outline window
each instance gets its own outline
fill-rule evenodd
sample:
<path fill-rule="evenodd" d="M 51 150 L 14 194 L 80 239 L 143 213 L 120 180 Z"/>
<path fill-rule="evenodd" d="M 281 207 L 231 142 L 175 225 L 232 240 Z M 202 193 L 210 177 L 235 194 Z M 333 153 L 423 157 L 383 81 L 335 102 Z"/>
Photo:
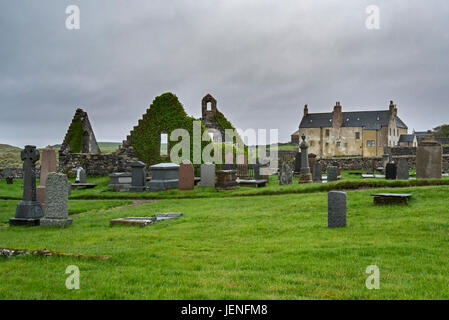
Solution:
<path fill-rule="evenodd" d="M 355 138 L 356 140 L 360 140 L 360 132 L 356 132 L 355 134 Z"/>
<path fill-rule="evenodd" d="M 208 132 L 209 138 L 210 136 L 211 141 L 214 141 L 214 133 L 212 132 Z"/>
<path fill-rule="evenodd" d="M 165 157 L 169 156 L 168 155 L 168 134 L 164 133 L 161 133 L 160 138 L 160 156 Z"/>
<path fill-rule="evenodd" d="M 367 140 L 366 144 L 367 146 L 368 147 L 374 147 L 375 145 L 375 140 Z"/>
<path fill-rule="evenodd" d="M 325 132 L 327 138 L 328 137 L 330 136 L 330 130 L 328 129 L 326 129 L 326 134 Z"/>
<path fill-rule="evenodd" d="M 340 148 L 341 144 L 341 142 L 336 142 L 337 149 L 338 148 Z"/>
<path fill-rule="evenodd" d="M 207 102 L 206 105 L 206 109 L 207 111 L 211 111 L 212 109 L 212 103 L 211 102 Z"/>
<path fill-rule="evenodd" d="M 326 143 L 325 146 L 328 147 L 329 145 L 329 143 Z"/>

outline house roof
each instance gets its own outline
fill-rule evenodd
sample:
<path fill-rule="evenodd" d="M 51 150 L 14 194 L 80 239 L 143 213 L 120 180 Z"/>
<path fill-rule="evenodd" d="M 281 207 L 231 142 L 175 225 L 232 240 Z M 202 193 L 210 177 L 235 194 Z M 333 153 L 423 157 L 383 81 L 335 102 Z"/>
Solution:
<path fill-rule="evenodd" d="M 399 139 L 399 142 L 413 142 L 415 138 L 415 135 L 413 134 L 402 134 Z"/>
<path fill-rule="evenodd" d="M 388 126 L 390 114 L 390 110 L 384 110 L 380 111 L 366 111 L 346 112 L 342 112 L 343 120 L 342 127 L 363 127 L 369 130 L 375 130 L 379 129 L 383 126 Z M 309 128 L 332 127 L 332 112 L 329 113 L 312 113 L 304 116 L 300 124 L 300 128 Z M 398 128 L 408 129 L 408 128 L 400 118 L 396 116 L 396 120 Z"/>

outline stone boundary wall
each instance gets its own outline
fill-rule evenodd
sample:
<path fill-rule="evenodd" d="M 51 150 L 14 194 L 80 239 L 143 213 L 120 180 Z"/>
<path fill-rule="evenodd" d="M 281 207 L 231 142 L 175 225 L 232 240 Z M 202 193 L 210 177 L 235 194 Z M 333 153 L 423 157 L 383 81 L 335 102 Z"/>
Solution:
<path fill-rule="evenodd" d="M 6 178 L 5 174 L 5 170 L 8 169 L 12 170 L 11 171 L 12 177 L 16 179 L 22 179 L 23 177 L 23 171 L 22 167 L 18 168 L 8 167 L 9 168 L 4 167 L 6 168 L 0 168 L 0 177 L 1 179 L 5 179 Z M 36 177 L 39 178 L 40 176 L 40 167 L 36 167 Z"/>
<path fill-rule="evenodd" d="M 131 163 L 137 160 L 137 158 L 132 158 L 127 155 L 114 153 L 110 154 L 76 154 L 70 153 L 68 154 L 59 154 L 59 171 L 72 175 L 76 172 L 76 168 L 81 167 L 85 169 L 88 176 L 95 177 L 106 176 L 115 172 L 131 172 Z"/>
<path fill-rule="evenodd" d="M 394 147 L 390 149 L 393 156 L 401 156 L 412 155 L 416 155 L 416 147 Z M 447 147 L 443 146 L 443 154 L 449 154 L 449 147 Z"/>

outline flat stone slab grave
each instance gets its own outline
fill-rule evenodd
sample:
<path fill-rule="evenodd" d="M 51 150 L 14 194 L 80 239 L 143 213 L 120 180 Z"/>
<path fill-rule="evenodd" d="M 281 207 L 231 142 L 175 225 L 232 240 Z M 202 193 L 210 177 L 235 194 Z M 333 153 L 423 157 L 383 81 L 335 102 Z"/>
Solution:
<path fill-rule="evenodd" d="M 373 174 L 362 174 L 362 178 L 380 178 L 385 179 L 386 176 L 385 175 Z"/>
<path fill-rule="evenodd" d="M 71 190 L 80 189 L 89 189 L 97 187 L 97 185 L 96 184 L 82 183 L 75 183 L 71 184 Z"/>
<path fill-rule="evenodd" d="M 159 221 L 177 218 L 183 215 L 182 213 L 159 213 L 154 217 L 130 217 L 124 218 L 114 219 L 110 221 L 110 225 L 127 225 L 144 227 L 155 223 Z"/>
<path fill-rule="evenodd" d="M 413 196 L 411 195 L 413 194 L 406 194 L 386 193 L 379 193 L 370 195 L 374 197 L 374 204 L 378 205 L 395 204 L 403 204 L 407 205 L 408 203 L 408 199 Z"/>
<path fill-rule="evenodd" d="M 250 186 L 261 187 L 265 187 L 268 181 L 264 179 L 254 179 L 250 180 L 240 179 L 236 179 L 237 183 L 242 186 Z"/>

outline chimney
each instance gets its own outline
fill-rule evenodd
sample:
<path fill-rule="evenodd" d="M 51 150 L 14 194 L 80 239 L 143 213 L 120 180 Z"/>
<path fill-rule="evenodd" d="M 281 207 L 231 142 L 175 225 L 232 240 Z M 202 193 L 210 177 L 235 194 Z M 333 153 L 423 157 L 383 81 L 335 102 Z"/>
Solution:
<path fill-rule="evenodd" d="M 333 127 L 341 127 L 342 123 L 343 123 L 342 108 L 340 104 L 340 102 L 336 102 L 336 105 L 334 106 L 332 124 Z"/>
<path fill-rule="evenodd" d="M 304 107 L 304 114 L 302 115 L 307 116 L 308 114 L 308 106 L 307 103 Z"/>
<path fill-rule="evenodd" d="M 395 114 L 394 115 L 395 109 L 395 105 L 393 101 L 394 100 L 390 100 L 389 110 L 390 114 L 390 115 L 394 116 Z"/>

